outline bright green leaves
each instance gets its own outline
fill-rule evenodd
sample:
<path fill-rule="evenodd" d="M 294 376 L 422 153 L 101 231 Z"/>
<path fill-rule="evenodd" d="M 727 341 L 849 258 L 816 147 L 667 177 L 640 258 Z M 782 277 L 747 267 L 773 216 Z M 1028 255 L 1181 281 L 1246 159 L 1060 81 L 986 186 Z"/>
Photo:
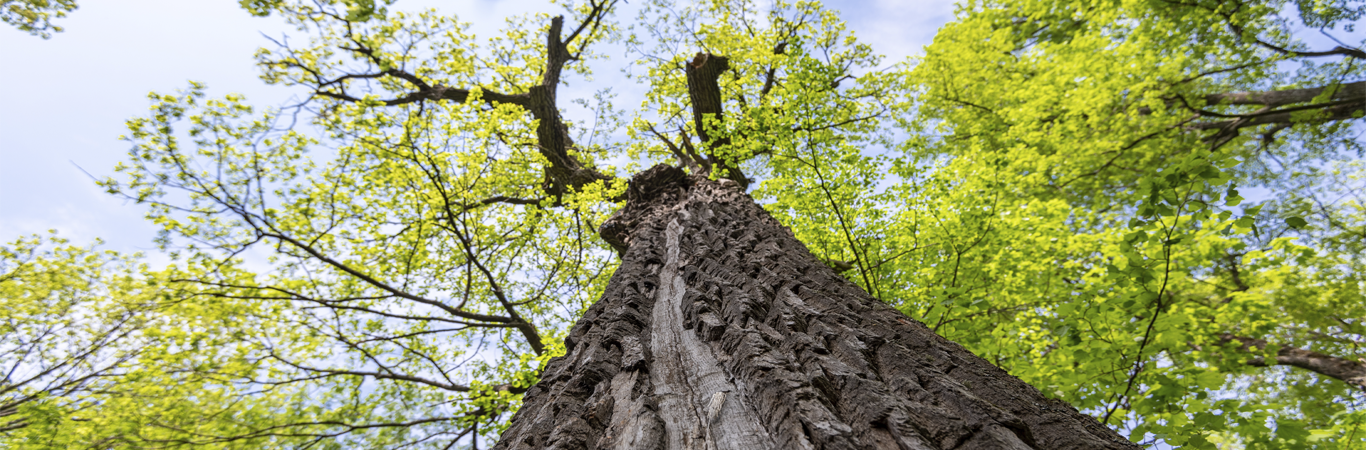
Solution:
<path fill-rule="evenodd" d="M 466 33 L 467 24 L 459 23 L 455 17 L 437 14 L 431 11 L 414 14 L 399 12 L 388 14 L 376 13 L 378 6 L 371 3 L 353 5 L 281 5 L 280 12 L 288 22 L 313 35 L 304 45 L 257 50 L 257 58 L 263 70 L 262 79 L 269 83 L 309 86 L 344 96 L 351 101 L 358 101 L 372 94 L 378 99 L 398 98 L 422 85 L 467 86 L 490 82 L 486 87 L 496 88 L 503 84 L 493 80 L 481 80 L 475 67 L 485 65 L 475 56 L 477 49 L 473 36 Z M 402 70 L 417 77 L 414 81 L 381 76 L 392 69 Z"/>
<path fill-rule="evenodd" d="M 1306 220 L 1300 217 L 1295 217 L 1294 216 L 1285 218 L 1285 223 L 1292 228 L 1299 229 L 1303 228 L 1308 225 Z"/>
<path fill-rule="evenodd" d="M 607 144 L 548 149 L 532 116 L 546 118 L 537 92 L 550 59 L 545 52 L 546 15 L 513 19 L 505 33 L 484 50 L 454 17 L 428 12 L 415 15 L 384 11 L 388 2 L 251 2 L 248 6 L 256 14 L 279 13 L 313 38 L 304 45 L 257 52 L 266 82 L 308 86 L 322 107 L 309 123 L 278 130 L 275 112 L 255 118 L 239 98 L 207 99 L 201 85 L 177 96 L 154 96 L 153 114 L 129 122 L 134 149 L 120 170 L 126 179 L 104 181 L 106 189 L 150 205 L 150 217 L 163 228 L 162 245 L 201 269 L 183 278 L 206 298 L 255 299 L 278 310 L 275 319 L 302 338 L 256 343 L 265 374 L 228 378 L 247 386 L 282 386 L 327 394 L 290 400 L 292 413 L 261 417 L 221 436 L 272 441 L 275 432 L 383 447 L 436 444 L 432 435 L 495 437 L 549 357 L 562 352 L 562 332 L 601 292 L 615 261 L 596 235 L 626 185 L 603 183 L 604 175 L 548 195 L 557 150 L 586 165 L 605 159 Z M 588 45 L 615 36 L 598 5 L 575 5 L 570 12 L 594 23 L 568 43 L 566 69 L 587 74 L 583 61 L 596 58 Z M 260 277 L 223 270 L 240 264 L 245 254 L 268 257 L 254 261 Z M 302 155 L 320 143 L 335 150 L 310 160 Z M 612 118 L 611 103 L 599 96 L 599 118 Z M 603 120 L 596 131 L 610 136 L 612 120 Z"/>
<path fill-rule="evenodd" d="M 93 392 L 109 388 L 103 379 L 128 370 L 138 359 L 143 346 L 156 341 L 133 338 L 146 327 L 155 326 L 152 314 L 157 308 L 157 283 L 139 280 L 141 270 L 135 259 L 72 245 L 60 238 L 32 236 L 0 247 L 0 334 L 0 355 L 4 355 L 5 381 L 0 386 L 1 443 L 6 445 L 41 444 L 45 431 L 71 423 L 72 415 L 96 401 L 90 398 Z"/>
<path fill-rule="evenodd" d="M 134 257 L 70 245 L 63 239 L 31 237 L 0 247 L 0 318 L 7 377 L 0 394 L 0 410 L 6 418 L 0 434 L 0 446 L 20 448 L 69 448 L 97 442 L 121 442 L 134 445 L 182 436 L 187 428 L 211 436 L 235 427 L 234 420 L 216 415 L 229 405 L 241 410 L 263 407 L 284 414 L 283 403 L 268 392 L 245 396 L 246 392 L 221 383 L 224 376 L 254 377 L 257 366 L 248 342 L 253 337 L 291 338 L 288 332 L 254 320 L 267 312 L 250 300 L 198 300 L 172 282 L 184 273 L 176 269 L 152 273 Z"/>
<path fill-rule="evenodd" d="M 1344 383 L 1305 371 L 1260 368 L 1275 351 L 1243 349 L 1235 338 L 1264 339 L 1350 359 L 1361 354 L 1339 344 L 1360 339 L 1355 320 L 1363 290 L 1343 271 L 1359 265 L 1360 239 L 1347 237 L 1360 226 L 1359 178 L 1324 169 L 1358 159 L 1360 146 L 1344 130 L 1349 126 L 1309 107 L 1285 122 L 1246 127 L 1239 121 L 1282 105 L 1264 91 L 1356 81 L 1361 74 L 1351 61 L 1300 60 L 1301 67 L 1283 63 L 1296 55 L 1272 47 L 1303 49 L 1282 14 L 1290 4 L 1276 2 L 1190 3 L 1132 1 L 1068 4 L 1025 1 L 987 1 L 962 4 L 956 21 L 944 27 L 909 76 L 919 90 L 919 119 L 901 122 L 913 134 L 900 174 L 916 183 L 896 191 L 912 205 L 917 247 L 965 249 L 906 262 L 904 284 L 932 286 L 900 301 L 904 312 L 921 315 L 939 331 L 1031 383 L 1131 432 L 1136 442 L 1157 439 L 1173 445 L 1208 448 L 1215 442 L 1258 448 L 1315 443 L 1294 430 L 1321 429 L 1332 415 L 1350 410 Z M 1305 22 L 1326 23 L 1360 15 L 1355 5 L 1300 2 Z M 1059 210 L 1027 228 L 1005 225 L 1004 211 L 1037 211 L 1051 201 Z M 1036 255 L 1032 265 L 1003 258 L 1011 252 Z M 1336 295 L 1341 314 L 1323 310 L 1321 304 Z M 1329 102 L 1336 91 L 1325 89 L 1312 102 Z M 1037 247 L 1039 236 L 1051 236 L 1047 247 Z M 982 198 L 1000 198 L 984 210 Z M 1036 338 L 1035 347 L 1013 343 Z"/>
<path fill-rule="evenodd" d="M 263 197 L 274 185 L 309 173 L 313 165 L 305 158 L 304 149 L 313 141 L 293 131 L 273 132 L 273 116 L 251 118 L 252 109 L 244 104 L 240 96 L 206 100 L 201 84 L 192 83 L 191 88 L 176 95 L 150 95 L 154 103 L 150 117 L 133 119 L 128 122 L 129 134 L 123 138 L 134 144 L 129 160 L 115 168 L 128 176 L 124 182 L 110 178 L 99 182 L 105 189 L 150 205 L 149 219 L 163 226 L 168 233 L 200 236 L 200 245 L 222 248 L 253 237 L 237 227 L 244 224 L 241 217 L 231 219 L 213 215 L 225 204 L 258 210 L 263 217 L 273 210 Z M 174 205 L 164 200 L 174 189 L 189 192 L 187 203 Z M 187 149 L 182 143 L 187 141 L 192 146 Z M 187 123 L 183 131 L 176 128 Z"/>
<path fill-rule="evenodd" d="M 725 142 L 696 142 L 718 159 L 757 175 L 768 175 L 773 160 L 809 153 L 810 148 L 833 146 L 842 139 L 848 147 L 865 145 L 891 100 L 885 84 L 891 82 L 888 75 L 873 71 L 879 60 L 868 46 L 858 43 L 835 14 L 814 2 L 781 2 L 765 7 L 756 2 L 707 2 L 685 6 L 658 0 L 647 5 L 641 15 L 651 19 L 633 28 L 627 45 L 643 57 L 634 65 L 646 73 L 637 75 L 648 87 L 643 109 L 632 127 L 632 137 L 653 144 L 636 148 L 655 158 L 668 154 L 654 132 L 685 141 L 701 140 L 687 104 L 678 101 L 689 97 L 684 64 L 704 64 L 699 54 L 708 53 L 729 58 L 729 69 L 719 78 L 724 119 L 711 118 L 704 122 L 710 136 L 726 136 Z M 678 42 L 688 42 L 691 47 L 678 47 Z"/>
<path fill-rule="evenodd" d="M 216 299 L 256 299 L 273 309 L 272 323 L 289 328 L 298 338 L 251 342 L 265 374 L 236 373 L 244 385 L 290 387 L 258 401 L 289 403 L 288 414 L 266 414 L 223 433 L 229 437 L 250 435 L 270 428 L 306 434 L 338 434 L 375 446 L 400 445 L 432 434 L 474 429 L 491 439 L 518 404 L 520 391 L 531 385 L 568 324 L 599 295 L 615 262 L 596 237 L 596 226 L 606 219 L 621 188 L 594 184 L 560 198 L 560 208 L 542 196 L 545 159 L 534 147 L 533 123 L 514 104 L 491 107 L 477 101 L 375 108 L 364 104 L 341 104 L 315 123 L 323 136 L 313 140 L 294 130 L 275 130 L 273 113 L 257 117 L 235 97 L 208 99 L 198 85 L 178 96 L 155 95 L 151 116 L 130 121 L 131 160 L 119 168 L 126 178 L 102 182 L 111 191 L 150 205 L 149 217 L 163 227 L 162 246 L 199 268 L 180 277 L 201 297 Z M 257 263 L 260 277 L 233 270 L 242 255 L 265 250 L 269 259 Z M 322 139 L 337 148 L 318 164 L 303 155 Z M 410 427 L 368 427 L 372 423 L 404 423 L 416 420 L 426 425 Z M 322 391 L 327 395 L 287 399 L 302 390 Z"/>
<path fill-rule="evenodd" d="M 0 3 L 0 21 L 15 27 L 21 31 L 47 39 L 51 37 L 51 33 L 63 31 L 62 27 L 52 24 L 51 20 L 65 17 L 68 13 L 78 8 L 75 0 L 6 0 Z"/>

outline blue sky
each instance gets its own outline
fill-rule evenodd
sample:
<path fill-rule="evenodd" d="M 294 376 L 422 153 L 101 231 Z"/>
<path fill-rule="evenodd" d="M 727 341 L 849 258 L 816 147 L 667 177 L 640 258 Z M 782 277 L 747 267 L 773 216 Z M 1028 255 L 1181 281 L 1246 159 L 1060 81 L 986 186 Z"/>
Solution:
<path fill-rule="evenodd" d="M 213 96 L 234 92 L 245 94 L 251 104 L 265 107 L 285 104 L 301 90 L 266 85 L 257 78 L 251 54 L 259 47 L 270 44 L 261 34 L 276 36 L 293 31 L 277 19 L 251 17 L 232 0 L 122 0 L 117 2 L 84 1 L 79 9 L 58 23 L 67 30 L 45 40 L 6 27 L 0 28 L 0 57 L 7 69 L 0 72 L 0 204 L 0 241 L 10 242 L 22 235 L 57 229 L 60 235 L 82 244 L 101 237 L 109 250 L 152 252 L 155 227 L 142 218 L 144 208 L 103 193 L 85 172 L 96 177 L 111 176 L 113 166 L 125 156 L 129 144 L 119 141 L 125 119 L 146 113 L 148 91 L 170 92 L 186 86 L 189 79 L 207 83 Z M 841 11 L 856 35 L 894 62 L 919 52 L 952 13 L 951 2 L 871 0 L 826 2 L 832 8 Z M 557 12 L 561 9 L 544 1 L 456 0 L 399 0 L 394 9 L 407 10 L 434 8 L 471 23 L 474 32 L 482 38 L 501 28 L 504 17 L 525 12 Z M 629 90 L 619 90 L 618 105 L 638 104 Z M 611 76 L 600 69 L 600 78 Z"/>

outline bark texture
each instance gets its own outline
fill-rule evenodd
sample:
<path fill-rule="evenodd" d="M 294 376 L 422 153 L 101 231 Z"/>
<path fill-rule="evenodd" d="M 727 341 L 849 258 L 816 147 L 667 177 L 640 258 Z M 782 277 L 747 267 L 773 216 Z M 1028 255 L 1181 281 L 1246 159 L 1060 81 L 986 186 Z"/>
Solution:
<path fill-rule="evenodd" d="M 1026 384 L 874 299 L 815 259 L 803 245 L 732 182 L 689 177 L 675 167 L 657 166 L 631 180 L 628 205 L 602 228 L 603 236 L 625 254 L 604 295 L 573 328 L 566 340 L 567 354 L 551 361 L 538 384 L 527 391 L 523 405 L 495 449 L 977 449 L 1100 449 L 1137 447 L 1063 402 L 1051 401 Z"/>

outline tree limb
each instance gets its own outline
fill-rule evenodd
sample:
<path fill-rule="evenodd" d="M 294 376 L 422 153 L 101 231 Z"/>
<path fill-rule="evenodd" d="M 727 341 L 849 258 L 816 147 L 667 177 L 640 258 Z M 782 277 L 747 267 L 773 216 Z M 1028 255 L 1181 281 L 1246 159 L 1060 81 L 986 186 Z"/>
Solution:
<path fill-rule="evenodd" d="M 1303 107 L 1257 113 L 1242 117 L 1220 121 L 1192 123 L 1186 127 L 1193 130 L 1219 130 L 1223 133 L 1234 133 L 1237 129 L 1267 124 L 1283 124 L 1292 123 L 1294 113 L 1315 109 L 1323 114 L 1303 122 L 1310 123 L 1329 122 L 1359 118 L 1361 113 L 1366 110 L 1366 98 L 1326 104 L 1331 106 L 1311 105 Z"/>
<path fill-rule="evenodd" d="M 360 98 L 345 92 L 345 81 L 355 79 L 397 78 L 412 86 L 413 90 L 394 98 L 381 100 L 382 105 L 393 106 L 425 101 L 442 101 L 469 102 L 475 89 L 480 91 L 479 100 L 490 105 L 506 104 L 517 105 L 531 114 L 536 120 L 537 150 L 547 159 L 546 180 L 543 188 L 548 196 L 556 198 L 595 182 L 613 180 L 611 176 L 603 174 L 593 167 L 583 164 L 575 155 L 575 146 L 557 107 L 557 90 L 564 66 L 570 61 L 578 59 L 578 55 L 569 51 L 569 44 L 579 38 L 588 39 L 596 33 L 606 15 L 615 4 L 616 0 L 590 1 L 591 11 L 566 39 L 561 38 L 564 25 L 564 16 L 553 17 L 546 36 L 546 58 L 540 84 L 530 87 L 525 93 L 505 94 L 480 87 L 462 88 L 445 86 L 439 83 L 430 83 L 414 74 L 398 68 L 393 68 L 373 73 L 345 74 L 328 80 L 317 70 L 296 62 L 285 61 L 272 64 L 301 70 L 311 75 L 314 80 L 314 95 L 346 102 L 361 102 Z M 352 39 L 352 44 L 340 48 L 367 56 L 375 65 L 380 63 L 375 51 L 360 40 Z M 350 22 L 344 18 L 335 17 L 345 24 L 350 35 Z"/>
<path fill-rule="evenodd" d="M 699 138 L 709 151 L 707 156 L 711 167 L 722 169 L 727 177 L 735 181 L 743 188 L 748 187 L 750 180 L 736 167 L 732 167 L 714 154 L 714 150 L 727 146 L 730 142 L 729 138 L 721 136 L 713 136 L 707 125 L 708 118 L 719 123 L 724 117 L 723 102 L 719 85 L 719 76 L 730 68 L 728 57 L 698 52 L 690 63 L 685 64 L 685 74 L 693 113 L 694 125 Z"/>
<path fill-rule="evenodd" d="M 1262 357 L 1251 358 L 1246 364 L 1262 367 L 1273 365 L 1283 365 L 1301 368 L 1325 376 L 1339 380 L 1366 392 L 1366 363 L 1328 355 L 1295 347 L 1279 346 L 1275 360 L 1270 362 Z M 1232 335 L 1226 333 L 1219 336 L 1222 342 L 1239 342 L 1242 350 L 1250 351 L 1267 348 L 1270 344 L 1266 340 Z"/>
<path fill-rule="evenodd" d="M 1211 94 L 1205 96 L 1205 100 L 1208 105 L 1260 105 L 1276 107 L 1297 103 L 1309 102 L 1326 91 L 1333 91 L 1327 101 L 1334 101 L 1366 98 L 1366 81 L 1358 81 L 1350 83 L 1295 89 L 1255 92 L 1242 92 Z"/>

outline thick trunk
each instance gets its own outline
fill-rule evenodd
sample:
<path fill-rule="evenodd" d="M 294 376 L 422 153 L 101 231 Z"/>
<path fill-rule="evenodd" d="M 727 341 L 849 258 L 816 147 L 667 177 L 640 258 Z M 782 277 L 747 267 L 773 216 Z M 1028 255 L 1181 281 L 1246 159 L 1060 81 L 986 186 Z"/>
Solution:
<path fill-rule="evenodd" d="M 789 232 L 730 181 L 717 182 L 684 176 L 678 169 L 659 165 L 631 181 L 629 205 L 603 227 L 604 238 L 626 252 L 604 295 L 573 328 L 566 340 L 568 354 L 551 361 L 540 382 L 527 391 L 523 405 L 495 449 L 639 448 L 644 449 L 1004 449 L 1131 448 L 1135 445 L 1064 403 L 1047 399 L 1030 386 L 876 300 L 815 259 Z"/>

